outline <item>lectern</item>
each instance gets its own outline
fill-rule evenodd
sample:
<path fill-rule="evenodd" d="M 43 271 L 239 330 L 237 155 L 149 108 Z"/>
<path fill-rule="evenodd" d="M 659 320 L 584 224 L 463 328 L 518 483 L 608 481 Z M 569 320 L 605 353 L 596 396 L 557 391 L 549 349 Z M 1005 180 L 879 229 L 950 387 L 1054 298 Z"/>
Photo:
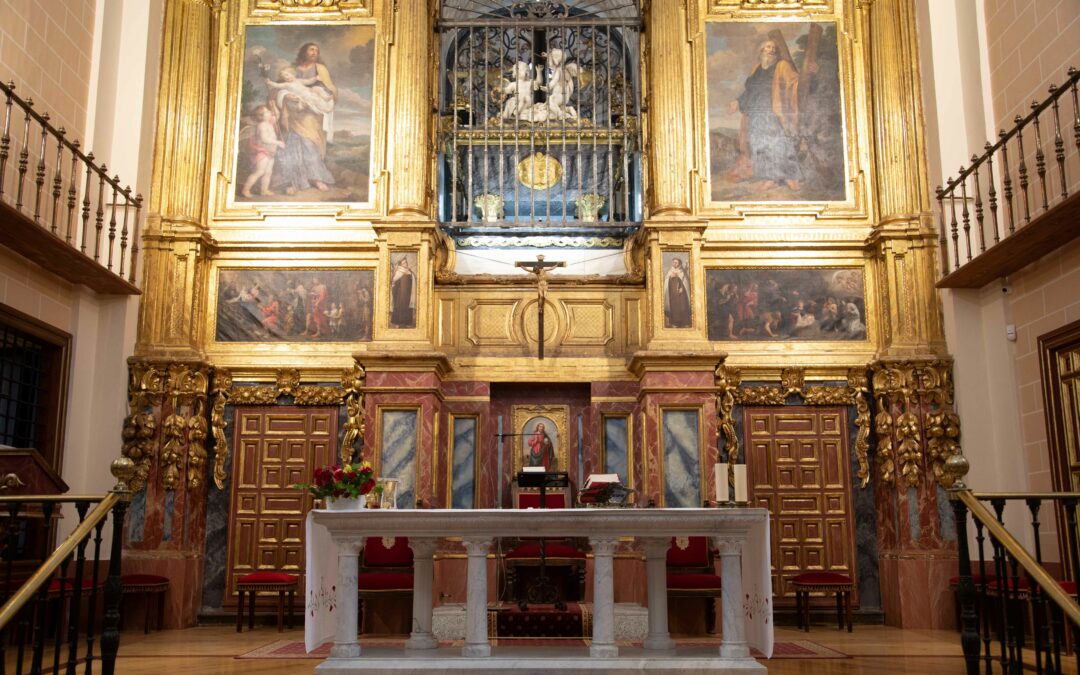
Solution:
<path fill-rule="evenodd" d="M 519 608 L 523 611 L 527 610 L 528 602 L 541 603 L 552 603 L 560 610 L 564 610 L 566 605 L 559 588 L 547 575 L 545 541 L 542 537 L 539 541 L 539 565 L 538 576 L 530 583 L 527 591 L 519 596 L 518 602 Z M 522 471 L 516 477 L 517 487 L 522 488 L 535 488 L 539 490 L 539 508 L 546 508 L 546 490 L 551 489 L 560 489 L 569 487 L 568 472 L 550 472 Z M 564 503 L 567 507 L 571 503 L 569 493 Z"/>

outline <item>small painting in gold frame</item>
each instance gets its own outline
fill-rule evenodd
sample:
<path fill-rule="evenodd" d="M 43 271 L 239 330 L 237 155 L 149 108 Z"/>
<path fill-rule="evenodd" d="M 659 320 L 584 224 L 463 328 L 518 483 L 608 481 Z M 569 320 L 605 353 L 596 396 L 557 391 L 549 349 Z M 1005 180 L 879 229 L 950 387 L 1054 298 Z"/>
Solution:
<path fill-rule="evenodd" d="M 512 410 L 512 418 L 514 433 L 514 449 L 513 470 L 516 475 L 525 467 L 543 466 L 547 471 L 568 471 L 567 456 L 567 446 L 569 442 L 568 426 L 569 412 L 568 406 L 559 406 L 514 406 Z"/>

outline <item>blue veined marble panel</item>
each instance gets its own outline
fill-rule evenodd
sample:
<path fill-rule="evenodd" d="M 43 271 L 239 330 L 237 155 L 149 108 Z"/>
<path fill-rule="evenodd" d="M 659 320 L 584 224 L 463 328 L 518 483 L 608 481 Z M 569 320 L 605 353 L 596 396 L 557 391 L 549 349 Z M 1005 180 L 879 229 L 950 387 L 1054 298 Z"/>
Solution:
<path fill-rule="evenodd" d="M 382 412 L 381 427 L 382 439 L 380 477 L 399 479 L 396 504 L 400 508 L 413 508 L 415 504 L 416 459 L 418 444 L 418 413 L 414 410 L 386 410 Z"/>
<path fill-rule="evenodd" d="M 671 410 L 662 412 L 662 446 L 664 454 L 665 507 L 700 507 L 702 503 L 701 495 L 699 411 L 694 410 Z"/>
<path fill-rule="evenodd" d="M 457 509 L 470 509 L 475 507 L 475 500 L 476 418 L 467 417 L 453 419 L 453 447 L 452 492 L 451 507 Z"/>
<path fill-rule="evenodd" d="M 603 468 L 604 472 L 618 474 L 623 484 L 628 485 L 629 478 L 627 469 L 628 457 L 628 417 L 620 417 L 610 416 L 604 418 L 604 434 L 605 464 Z"/>

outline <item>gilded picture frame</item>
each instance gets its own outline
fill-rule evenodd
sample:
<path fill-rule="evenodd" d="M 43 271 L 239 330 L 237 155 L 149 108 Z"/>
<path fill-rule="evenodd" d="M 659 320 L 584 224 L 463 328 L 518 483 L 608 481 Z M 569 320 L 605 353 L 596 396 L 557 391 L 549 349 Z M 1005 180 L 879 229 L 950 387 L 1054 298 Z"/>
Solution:
<path fill-rule="evenodd" d="M 385 169 L 385 116 L 389 57 L 385 17 L 388 13 L 386 0 L 349 1 L 336 6 L 280 7 L 262 0 L 245 0 L 238 11 L 225 13 L 222 29 L 229 37 L 220 43 L 215 95 L 211 176 L 212 219 L 238 227 L 275 228 L 274 215 L 332 215 L 338 220 L 362 220 L 381 214 L 385 200 L 379 178 Z M 260 120 L 252 101 L 267 98 L 263 107 L 271 108 L 279 98 L 282 107 L 303 108 L 306 117 L 319 118 L 308 125 L 312 134 L 321 133 L 323 140 L 336 135 L 335 143 L 315 141 L 327 175 L 311 176 L 282 171 L 288 157 L 302 156 L 303 143 L 291 143 L 293 132 L 300 127 L 304 116 L 293 115 L 291 123 L 276 116 L 277 140 L 283 145 L 270 190 L 278 194 L 260 195 L 260 179 L 247 186 L 257 159 L 268 153 L 256 152 L 259 124 L 276 120 Z M 306 74 L 318 81 L 306 86 L 307 103 L 284 87 L 282 71 L 299 69 L 295 86 L 300 88 Z M 321 66 L 307 73 L 299 52 L 312 43 L 319 47 Z M 287 172 L 303 184 L 290 195 L 285 192 L 297 181 L 284 179 Z M 334 106 L 333 115 L 316 114 L 319 105 Z M 298 167 L 312 165 L 299 159 L 292 163 Z M 258 93 L 272 81 L 276 89 Z M 251 196 L 244 196 L 245 187 L 250 187 Z M 325 102 L 315 96 L 324 91 Z M 327 128 L 317 129 L 325 118 Z M 329 77 L 334 84 L 322 83 Z"/>
<path fill-rule="evenodd" d="M 527 457 L 532 451 L 529 442 L 541 434 L 546 434 L 551 446 L 549 452 L 555 464 L 547 463 L 546 468 L 550 471 L 569 471 L 568 458 L 569 430 L 569 406 L 561 405 L 549 405 L 547 406 L 512 406 L 511 418 L 514 432 L 513 471 L 514 475 L 522 471 L 523 467 L 531 465 Z M 540 452 L 546 451 L 540 443 L 535 443 Z M 540 424 L 545 425 L 542 430 L 537 429 Z"/>
<path fill-rule="evenodd" d="M 869 138 L 867 99 L 854 83 L 865 74 L 866 60 L 859 43 L 860 28 L 849 0 L 839 0 L 796 8 L 769 3 L 737 4 L 715 0 L 699 0 L 697 44 L 693 56 L 697 164 L 700 172 L 693 189 L 702 214 L 733 216 L 752 214 L 788 215 L 796 222 L 808 218 L 869 220 Z M 761 54 L 767 41 L 778 45 L 777 61 L 787 64 L 770 66 L 767 83 Z M 770 105 L 750 106 L 748 81 L 768 90 L 760 98 Z M 756 133 L 761 152 L 755 153 L 750 141 Z M 782 92 L 787 92 L 792 104 L 784 107 Z M 740 100 L 751 110 L 744 111 L 732 103 Z M 801 75 L 805 87 L 795 84 Z"/>

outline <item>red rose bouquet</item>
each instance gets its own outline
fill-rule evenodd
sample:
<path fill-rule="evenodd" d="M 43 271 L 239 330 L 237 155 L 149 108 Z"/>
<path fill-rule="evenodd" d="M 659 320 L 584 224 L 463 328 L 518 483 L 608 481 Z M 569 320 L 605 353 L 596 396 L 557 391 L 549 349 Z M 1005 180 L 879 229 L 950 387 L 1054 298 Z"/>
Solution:
<path fill-rule="evenodd" d="M 368 461 L 358 463 L 315 468 L 313 475 L 313 482 L 309 484 L 305 483 L 295 485 L 294 487 L 307 490 L 317 499 L 331 498 L 336 499 L 356 498 L 374 491 L 378 492 L 377 483 L 374 477 L 374 469 Z"/>

